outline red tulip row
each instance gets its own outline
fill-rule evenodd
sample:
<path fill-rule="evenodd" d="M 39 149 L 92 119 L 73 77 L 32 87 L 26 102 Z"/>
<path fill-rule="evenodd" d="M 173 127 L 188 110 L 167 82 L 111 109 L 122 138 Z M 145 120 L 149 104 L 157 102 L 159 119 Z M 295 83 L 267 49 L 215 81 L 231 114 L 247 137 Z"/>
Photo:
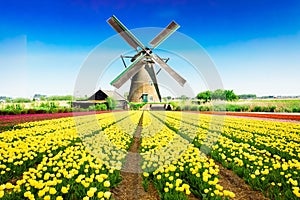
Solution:
<path fill-rule="evenodd" d="M 95 114 L 95 112 L 72 112 L 68 113 L 56 113 L 48 114 L 50 113 L 44 114 L 30 114 L 10 115 L 6 115 L 0 116 L 0 132 L 1 132 L 12 129 L 15 125 L 22 123 L 28 122 L 45 120 L 61 118 L 66 117 L 78 116 L 85 115 Z M 98 111 L 97 114 L 100 113 L 104 113 L 109 111 Z"/>

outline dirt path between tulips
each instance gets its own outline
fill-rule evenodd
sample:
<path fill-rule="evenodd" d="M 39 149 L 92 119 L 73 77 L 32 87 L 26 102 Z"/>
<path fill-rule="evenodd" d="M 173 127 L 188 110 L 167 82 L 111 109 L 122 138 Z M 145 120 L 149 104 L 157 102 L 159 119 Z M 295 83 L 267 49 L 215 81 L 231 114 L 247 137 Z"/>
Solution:
<path fill-rule="evenodd" d="M 121 171 L 122 181 L 116 188 L 112 189 L 113 197 L 117 200 L 156 200 L 160 199 L 158 193 L 153 184 L 150 184 L 147 193 L 144 189 L 142 185 L 142 170 L 139 164 L 142 157 L 138 154 L 140 143 L 140 138 L 142 127 L 143 114 L 142 113 L 136 132 L 134 136 L 134 140 L 132 144 L 126 157 L 125 163 Z"/>
<path fill-rule="evenodd" d="M 216 163 L 219 167 L 220 171 L 219 173 L 220 177 L 219 181 L 220 185 L 224 187 L 224 189 L 228 190 L 234 193 L 235 193 L 236 197 L 232 199 L 237 200 L 268 200 L 260 191 L 256 191 L 251 188 L 246 182 L 232 171 L 225 168 L 219 163 L 215 161 Z"/>
<path fill-rule="evenodd" d="M 139 165 L 141 158 L 140 154 L 138 153 L 140 145 L 140 139 L 142 128 L 142 124 L 143 114 L 140 119 L 139 124 L 136 131 L 132 145 L 131 145 L 121 172 L 122 182 L 116 187 L 111 190 L 114 199 L 119 200 L 159 200 L 160 198 L 158 192 L 152 183 L 150 184 L 147 193 L 144 189 L 142 185 L 142 170 Z M 225 189 L 235 193 L 236 197 L 235 196 L 234 200 L 268 200 L 268 198 L 265 198 L 261 192 L 253 190 L 243 179 L 238 176 L 232 171 L 225 168 L 219 163 L 216 162 L 219 166 L 220 183 Z M 187 198 L 190 200 L 194 200 L 198 199 L 192 194 Z"/>

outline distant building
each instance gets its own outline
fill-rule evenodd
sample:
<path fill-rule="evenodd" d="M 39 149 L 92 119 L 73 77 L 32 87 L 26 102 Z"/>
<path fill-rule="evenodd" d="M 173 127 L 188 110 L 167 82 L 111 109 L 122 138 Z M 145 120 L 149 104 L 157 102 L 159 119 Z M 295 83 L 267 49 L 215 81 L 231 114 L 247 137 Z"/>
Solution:
<path fill-rule="evenodd" d="M 44 98 L 46 98 L 46 95 L 36 94 L 35 94 L 33 98 L 34 101 L 39 101 Z"/>
<path fill-rule="evenodd" d="M 6 96 L 0 96 L 0 103 L 3 102 L 7 101 L 6 100 Z"/>
<path fill-rule="evenodd" d="M 103 103 L 107 104 L 106 99 L 107 97 L 111 97 L 113 99 L 117 102 L 116 107 L 116 109 L 127 109 L 127 100 L 121 95 L 115 91 L 107 90 L 102 90 L 100 89 L 94 94 L 87 99 L 89 100 L 82 101 L 78 101 L 72 102 L 72 105 L 75 107 L 87 108 L 90 106 Z"/>

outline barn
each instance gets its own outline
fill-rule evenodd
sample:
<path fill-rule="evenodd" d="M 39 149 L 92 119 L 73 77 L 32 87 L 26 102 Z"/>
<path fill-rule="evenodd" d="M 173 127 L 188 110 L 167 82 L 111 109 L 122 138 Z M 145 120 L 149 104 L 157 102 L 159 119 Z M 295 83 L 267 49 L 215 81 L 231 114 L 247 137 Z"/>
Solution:
<path fill-rule="evenodd" d="M 128 101 L 121 95 L 118 92 L 110 90 L 104 90 L 100 89 L 86 100 L 82 101 L 78 101 L 72 102 L 72 106 L 74 107 L 87 108 L 92 105 L 100 104 L 101 103 L 106 103 L 107 105 L 106 99 L 107 97 L 111 97 L 113 99 L 117 102 L 116 107 L 116 109 L 126 109 L 128 108 L 127 103 L 128 105 Z"/>

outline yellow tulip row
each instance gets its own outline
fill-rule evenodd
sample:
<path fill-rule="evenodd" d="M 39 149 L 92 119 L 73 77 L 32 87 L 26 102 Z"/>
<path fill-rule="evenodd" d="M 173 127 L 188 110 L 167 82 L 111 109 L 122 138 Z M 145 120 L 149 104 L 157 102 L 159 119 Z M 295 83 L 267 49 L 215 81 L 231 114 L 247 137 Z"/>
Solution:
<path fill-rule="evenodd" d="M 223 187 L 217 182 L 219 181 L 218 176 L 219 169 L 212 159 L 207 158 L 201 151 L 188 141 L 166 126 L 163 121 L 148 112 L 144 112 L 144 121 L 147 126 L 143 127 L 141 144 L 142 168 L 145 182 L 152 180 L 163 198 L 164 199 L 185 199 L 186 195 L 190 195 L 191 193 L 202 198 L 205 197 L 209 199 L 216 199 L 234 197 L 234 193 L 223 189 Z M 154 144 L 149 148 L 150 143 Z M 152 126 L 148 126 L 151 121 Z M 155 128 L 148 128 L 150 127 L 157 127 Z"/>
<path fill-rule="evenodd" d="M 300 171 L 300 163 L 299 158 L 300 152 L 298 143 L 295 143 L 298 139 L 300 132 L 297 132 L 299 125 L 295 123 L 279 122 L 270 121 L 266 122 L 259 120 L 234 118 L 232 117 L 221 118 L 217 116 L 215 120 L 210 116 L 201 116 L 199 122 L 199 116 L 194 114 L 184 114 L 184 119 L 181 113 L 177 113 L 169 112 L 167 117 L 169 121 L 175 120 L 181 121 L 181 125 L 178 129 L 181 135 L 191 138 L 194 144 L 200 148 L 204 146 L 211 148 L 210 156 L 222 163 L 226 167 L 232 169 L 236 173 L 241 176 L 255 189 L 261 190 L 267 195 L 272 198 L 285 199 L 296 199 L 300 197 L 298 182 L 300 181 L 299 175 Z M 281 135 L 277 132 L 272 135 L 273 131 L 268 132 L 267 129 L 274 130 L 278 130 Z M 164 114 L 157 113 L 161 118 Z M 295 133 L 299 133 L 294 138 Z M 173 124 L 167 123 L 171 126 Z"/>
<path fill-rule="evenodd" d="M 174 127 L 181 132 L 185 132 L 184 127 L 186 128 L 184 124 L 191 124 L 201 129 L 198 131 L 202 131 L 208 129 L 214 132 L 221 132 L 222 134 L 234 139 L 237 141 L 241 140 L 252 145 L 254 145 L 258 148 L 263 149 L 267 149 L 270 153 L 275 154 L 279 154 L 287 159 L 300 159 L 300 142 L 298 142 L 299 138 L 300 137 L 298 133 L 300 133 L 299 124 L 293 123 L 256 120 L 228 117 L 225 118 L 217 116 L 212 117 L 210 116 L 201 116 L 200 119 L 198 115 L 187 113 L 182 114 L 178 113 L 172 115 L 171 119 L 176 119 L 181 122 L 181 126 L 178 128 L 167 122 L 169 124 Z M 195 138 L 195 133 L 194 135 L 192 131 L 190 138 Z M 261 124 L 266 125 L 262 128 Z M 257 122 L 258 126 L 254 126 Z M 181 120 L 183 117 L 184 114 L 184 120 Z M 188 126 L 189 129 L 192 126 Z M 276 130 L 273 128 L 276 127 Z M 257 127 L 261 127 L 260 129 Z"/>
<path fill-rule="evenodd" d="M 141 141 L 141 152 L 145 152 L 151 149 L 155 149 L 158 150 L 162 148 L 167 146 L 168 145 L 170 141 L 178 139 L 175 132 L 171 130 L 162 123 L 157 119 L 152 117 L 151 116 L 148 112 L 144 112 L 143 119 L 143 128 L 141 134 L 143 139 Z"/>
<path fill-rule="evenodd" d="M 32 122 L 19 125 L 23 129 L 18 129 L 1 133 L 2 140 L 0 142 L 0 162 L 2 166 L 2 171 L 0 167 L 0 173 L 2 176 L 0 183 L 8 179 L 3 177 L 7 173 L 9 177 L 13 174 L 12 169 L 16 168 L 17 177 L 21 173 L 20 168 L 24 168 L 23 170 L 35 163 L 41 160 L 42 154 L 49 153 L 53 153 L 71 144 L 78 137 L 76 131 L 75 123 L 73 118 L 60 118 L 62 119 L 48 120 L 37 122 Z M 98 115 L 96 121 L 89 116 L 79 117 L 78 130 L 82 127 L 86 128 L 92 124 L 96 124 L 97 129 L 101 129 L 99 123 L 104 124 L 107 126 L 112 123 L 113 115 L 111 114 Z"/>
<path fill-rule="evenodd" d="M 218 145 L 214 146 L 213 150 L 211 153 L 212 157 L 220 161 L 226 167 L 232 168 L 239 175 L 244 177 L 245 179 L 253 188 L 264 191 L 269 191 L 270 197 L 274 198 L 291 199 L 295 199 L 300 196 L 296 193 L 292 194 L 292 190 L 298 187 L 300 168 L 300 161 L 295 159 L 287 160 L 275 154 L 271 155 L 271 153 L 265 150 L 261 150 L 249 145 L 248 143 L 236 142 L 226 137 L 221 136 L 218 142 Z"/>
<path fill-rule="evenodd" d="M 65 118 L 35 122 L 18 125 L 21 129 L 1 133 L 1 137 L 9 139 L 0 142 L 1 147 L 0 152 L 0 163 L 1 179 L 5 173 L 10 173 L 8 177 L 16 177 L 10 181 L 4 180 L 0 186 L 0 198 L 9 199 L 20 199 L 24 198 L 31 199 L 78 199 L 96 197 L 100 199 L 111 199 L 110 188 L 115 186 L 120 180 L 119 173 L 134 133 L 142 112 L 121 112 L 119 113 L 112 113 L 90 116 L 83 116 L 75 118 Z M 23 175 L 15 176 L 18 169 L 23 169 Z M 22 165 L 29 160 L 33 161 L 27 168 Z M 9 135 L 11 132 L 14 138 Z"/>
<path fill-rule="evenodd" d="M 8 193 L 16 193 L 14 197 L 21 197 L 22 194 L 29 199 L 41 198 L 44 199 L 63 196 L 67 199 L 72 199 L 72 196 L 76 197 L 76 193 L 81 187 L 88 188 L 91 186 L 101 188 L 101 191 L 108 191 L 104 185 L 104 181 L 108 179 L 109 175 L 114 173 L 114 170 L 109 168 L 103 164 L 100 160 L 96 160 L 92 155 L 87 152 L 82 144 L 78 143 L 65 149 L 54 156 L 44 156 L 42 162 L 35 168 L 31 168 L 26 172 L 23 173 L 23 177 L 19 180 L 17 180 L 15 186 L 9 182 L 1 186 L 2 189 L 6 189 Z M 77 191 L 73 190 L 76 188 Z"/>

